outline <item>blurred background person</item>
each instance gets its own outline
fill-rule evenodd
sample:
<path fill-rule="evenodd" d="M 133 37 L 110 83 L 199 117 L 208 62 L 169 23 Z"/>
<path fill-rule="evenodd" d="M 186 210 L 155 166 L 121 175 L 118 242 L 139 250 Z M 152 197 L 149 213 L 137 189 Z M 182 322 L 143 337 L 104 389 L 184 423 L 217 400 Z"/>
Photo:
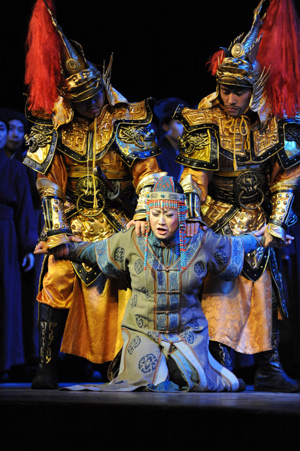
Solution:
<path fill-rule="evenodd" d="M 36 298 L 38 291 L 39 277 L 43 260 L 44 259 L 39 254 L 35 258 L 33 267 L 28 272 L 21 271 L 22 287 L 24 346 L 26 358 L 26 365 L 28 374 L 21 375 L 21 377 L 31 380 L 32 376 L 32 372 L 36 369 L 38 357 L 38 334 L 36 325 L 37 323 L 37 307 Z M 30 130 L 29 124 L 23 112 L 10 108 L 5 107 L 0 109 L 0 113 L 7 123 L 8 127 L 7 139 L 4 148 L 7 157 L 23 162 L 27 151 L 25 144 L 26 135 Z M 25 166 L 28 178 L 32 200 L 33 210 L 31 219 L 32 223 L 36 229 L 37 234 L 40 235 L 42 231 L 44 223 L 41 203 L 36 186 L 37 174 L 30 168 Z M 11 375 L 12 379 L 19 380 L 19 374 Z"/>
<path fill-rule="evenodd" d="M 153 109 L 155 121 L 157 128 L 159 142 L 159 146 L 162 152 L 157 158 L 158 163 L 162 171 L 166 171 L 169 175 L 174 177 L 176 181 L 179 181 L 183 167 L 182 165 L 175 161 L 176 156 L 179 154 L 178 139 L 182 134 L 183 130 L 183 125 L 177 120 L 173 119 L 173 115 L 178 105 L 180 104 L 188 107 L 188 103 L 180 98 L 172 97 L 164 98 L 157 101 Z"/>
<path fill-rule="evenodd" d="M 0 115 L 0 237 L 0 304 L 1 308 L 0 323 L 0 377 L 2 381 L 14 379 L 17 373 L 23 380 L 26 359 L 24 345 L 23 312 L 26 307 L 22 302 L 21 271 L 27 272 L 31 270 L 34 264 L 33 250 L 37 240 L 36 228 L 32 220 L 33 214 L 33 207 L 26 169 L 19 161 L 8 158 L 4 150 L 7 139 L 8 127 L 5 116 Z"/>
<path fill-rule="evenodd" d="M 28 123 L 26 119 L 24 114 L 16 110 L 9 108 L 0 108 L 1 115 L 4 117 L 8 125 L 7 141 L 4 147 L 5 152 L 9 158 L 15 158 L 21 160 L 25 156 L 26 150 L 24 141 L 24 137 L 28 130 Z"/>

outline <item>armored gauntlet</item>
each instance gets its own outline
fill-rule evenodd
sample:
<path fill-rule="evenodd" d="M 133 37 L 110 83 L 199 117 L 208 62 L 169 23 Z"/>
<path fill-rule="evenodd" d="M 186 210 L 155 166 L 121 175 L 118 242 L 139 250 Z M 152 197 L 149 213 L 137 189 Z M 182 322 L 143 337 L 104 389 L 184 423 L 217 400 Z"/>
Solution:
<path fill-rule="evenodd" d="M 268 225 L 267 229 L 270 234 L 284 242 L 286 237 L 286 231 L 288 227 L 294 223 L 294 214 L 291 209 L 294 197 L 294 191 L 296 184 L 291 180 L 286 181 L 282 181 L 275 184 L 271 189 L 271 202 L 272 212 L 270 216 Z"/>
<path fill-rule="evenodd" d="M 200 202 L 201 196 L 201 191 L 198 186 L 193 180 L 191 175 L 189 174 L 181 180 L 181 185 L 183 189 L 186 196 L 186 201 L 188 209 L 187 219 L 191 221 L 196 221 L 201 220 Z"/>
<path fill-rule="evenodd" d="M 47 238 L 47 244 L 50 249 L 65 243 L 69 243 L 68 236 L 71 232 L 65 216 L 64 207 L 64 194 L 59 186 L 45 178 L 41 178 L 37 180 L 37 187 L 42 203 L 45 225 L 45 230 Z"/>

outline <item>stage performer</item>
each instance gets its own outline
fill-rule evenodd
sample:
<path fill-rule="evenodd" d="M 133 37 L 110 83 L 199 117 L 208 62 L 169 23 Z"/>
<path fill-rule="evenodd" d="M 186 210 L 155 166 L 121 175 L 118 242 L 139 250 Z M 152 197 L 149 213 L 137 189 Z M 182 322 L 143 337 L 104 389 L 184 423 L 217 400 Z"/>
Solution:
<path fill-rule="evenodd" d="M 31 130 L 27 138 L 28 151 L 24 163 L 38 173 L 37 186 L 42 203 L 45 221 L 45 228 L 40 244 L 45 239 L 50 249 L 68 241 L 69 233 L 91 242 L 104 239 L 123 229 L 133 217 L 136 222 L 136 227 L 143 233 L 146 215 L 144 202 L 146 193 L 161 174 L 156 159 L 159 150 L 151 123 L 152 119 L 151 99 L 130 104 L 110 83 L 111 61 L 106 69 L 100 70 L 86 59 L 81 45 L 74 41 L 68 40 L 55 18 L 53 1 L 37 0 L 28 29 L 25 82 L 28 87 L 27 117 L 31 124 Z M 55 260 L 50 256 L 45 259 L 41 276 L 41 287 L 37 297 L 39 304 L 39 318 L 38 322 L 40 346 L 39 366 L 32 383 L 34 389 L 57 389 L 57 358 L 62 338 L 61 352 L 79 356 L 98 364 L 112 361 L 122 345 L 120 325 L 130 292 L 128 281 L 123 278 L 111 284 L 96 266 Z"/>
<path fill-rule="evenodd" d="M 182 177 L 190 176 L 194 194 L 190 194 L 190 216 L 196 221 L 201 201 L 202 218 L 213 231 L 234 237 L 268 224 L 264 235 L 267 248 L 260 248 L 246 256 L 242 274 L 233 282 L 215 280 L 215 276 L 209 276 L 204 285 L 202 304 L 203 310 L 208 320 L 211 352 L 223 364 L 232 369 L 231 349 L 243 354 L 255 355 L 257 366 L 254 383 L 254 390 L 292 392 L 299 391 L 299 382 L 288 377 L 281 365 L 278 350 L 278 317 L 288 315 L 282 292 L 282 279 L 276 256 L 276 249 L 285 243 L 287 227 L 296 220 L 291 208 L 300 173 L 300 118 L 298 112 L 300 105 L 300 76 L 299 23 L 292 2 L 287 0 L 272 0 L 263 18 L 262 10 L 266 6 L 262 0 L 255 10 L 252 26 L 248 34 L 239 36 L 232 42 L 228 49 L 222 48 L 209 61 L 210 69 L 216 77 L 217 90 L 200 101 L 197 109 L 178 108 L 175 117 L 184 124 L 184 132 L 180 144 L 181 149 L 178 159 L 184 166 Z"/>
<path fill-rule="evenodd" d="M 73 242 L 50 250 L 56 258 L 69 258 L 74 261 L 93 265 L 97 264 L 103 274 L 113 278 L 130 277 L 132 286 L 132 295 L 127 305 L 122 325 L 123 343 L 122 350 L 111 365 L 109 384 L 88 385 L 91 390 L 124 391 L 143 389 L 151 391 L 238 391 L 245 388 L 244 382 L 237 379 L 233 373 L 219 364 L 211 355 L 208 348 L 208 325 L 200 303 L 199 294 L 203 280 L 208 272 L 212 272 L 222 279 L 228 281 L 234 279 L 242 270 L 245 252 L 249 252 L 261 245 L 262 232 L 251 233 L 237 237 L 230 237 L 216 234 L 210 230 L 205 231 L 201 230 L 191 238 L 186 237 L 186 219 L 187 207 L 182 188 L 173 177 L 165 176 L 159 179 L 147 197 L 146 203 L 147 213 L 147 236 L 137 236 L 134 226 L 97 243 Z M 43 247 L 36 252 L 47 252 L 47 242 Z"/>
<path fill-rule="evenodd" d="M 24 330 L 26 326 L 24 322 L 24 314 L 22 300 L 22 272 L 26 273 L 33 269 L 35 259 L 33 253 L 34 248 L 38 236 L 34 220 L 34 211 L 26 169 L 19 161 L 10 158 L 6 155 L 5 146 L 7 141 L 9 124 L 5 113 L 0 110 L 0 175 L 1 179 L 0 188 L 0 302 L 1 309 L 0 322 L 0 382 L 11 381 L 20 374 L 24 377 L 26 358 L 26 351 L 24 347 Z"/>

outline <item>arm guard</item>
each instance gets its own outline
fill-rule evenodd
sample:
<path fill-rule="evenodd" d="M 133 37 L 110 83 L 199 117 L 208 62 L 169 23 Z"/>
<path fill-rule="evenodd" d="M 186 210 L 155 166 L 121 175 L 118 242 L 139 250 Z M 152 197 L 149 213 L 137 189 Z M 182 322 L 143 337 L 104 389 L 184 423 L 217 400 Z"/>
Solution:
<path fill-rule="evenodd" d="M 142 178 L 139 183 L 137 187 L 136 192 L 138 196 L 138 200 L 137 205 L 133 219 L 136 220 L 146 220 L 146 196 L 151 190 L 153 186 L 158 180 L 161 176 L 165 176 L 168 174 L 165 172 L 160 172 L 158 173 L 153 173 Z"/>
<path fill-rule="evenodd" d="M 201 191 L 198 186 L 194 181 L 191 175 L 189 174 L 181 180 L 181 185 L 183 189 L 186 196 L 186 202 L 188 207 L 187 220 L 192 221 L 197 221 L 201 220 L 200 199 L 201 201 Z"/>
<path fill-rule="evenodd" d="M 271 200 L 272 213 L 270 216 L 268 225 L 267 229 L 270 234 L 284 242 L 286 237 L 286 232 L 287 228 L 296 222 L 295 216 L 291 209 L 294 197 L 294 191 L 297 185 L 297 179 L 293 180 L 282 181 L 277 183 L 271 188 L 272 195 Z"/>
<path fill-rule="evenodd" d="M 65 215 L 64 208 L 64 196 L 62 191 L 59 186 L 45 178 L 41 178 L 37 180 L 37 189 L 42 200 L 42 204 L 45 223 L 45 228 L 47 239 L 47 244 L 50 249 L 62 244 L 69 243 L 67 235 L 71 234 Z"/>

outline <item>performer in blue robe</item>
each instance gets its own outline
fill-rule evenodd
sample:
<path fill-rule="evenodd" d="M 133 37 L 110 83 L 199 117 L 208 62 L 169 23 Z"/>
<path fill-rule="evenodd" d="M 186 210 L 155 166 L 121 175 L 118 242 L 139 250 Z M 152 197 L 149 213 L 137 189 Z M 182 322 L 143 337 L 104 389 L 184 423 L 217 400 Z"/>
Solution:
<path fill-rule="evenodd" d="M 238 391 L 244 388 L 243 381 L 238 380 L 233 373 L 219 364 L 211 355 L 208 348 L 208 325 L 200 304 L 201 288 L 204 279 L 209 271 L 228 281 L 233 280 L 243 269 L 244 253 L 255 249 L 261 245 L 258 234 L 251 233 L 237 237 L 230 237 L 216 234 L 210 230 L 202 230 L 191 238 L 187 238 L 185 232 L 186 206 L 184 193 L 176 192 L 176 184 L 173 177 L 161 177 L 147 198 L 147 212 L 148 226 L 146 236 L 138 237 L 134 227 L 100 242 L 72 242 L 55 249 L 55 258 L 65 258 L 86 263 L 97 263 L 103 274 L 108 277 L 130 277 L 132 294 L 128 302 L 122 324 L 123 346 L 120 352 L 111 365 L 109 383 L 80 388 L 105 391 L 129 391 L 139 389 L 154 391 Z"/>

